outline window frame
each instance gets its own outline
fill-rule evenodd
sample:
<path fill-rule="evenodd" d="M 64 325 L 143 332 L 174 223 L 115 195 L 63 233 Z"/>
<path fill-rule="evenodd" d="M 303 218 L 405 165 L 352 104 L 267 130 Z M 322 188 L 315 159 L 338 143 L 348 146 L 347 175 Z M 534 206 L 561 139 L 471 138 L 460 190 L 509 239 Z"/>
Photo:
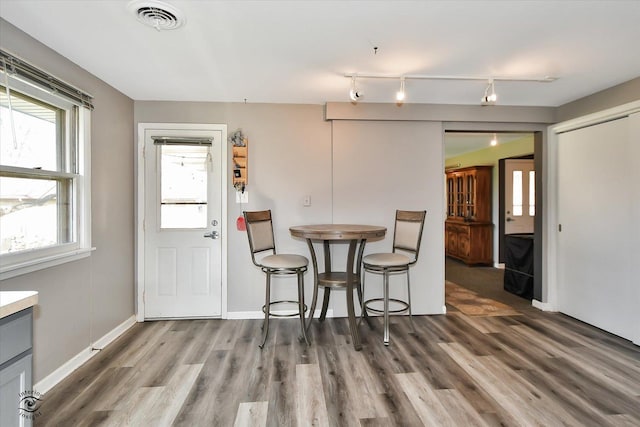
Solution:
<path fill-rule="evenodd" d="M 71 218 L 66 220 L 71 229 L 69 242 L 7 254 L 0 254 L 0 281 L 9 278 L 73 261 L 89 256 L 92 250 L 91 241 L 91 140 L 90 136 L 91 122 L 91 110 L 42 88 L 24 81 L 0 69 L 0 83 L 4 88 L 8 83 L 10 91 L 17 92 L 26 97 L 66 110 L 62 125 L 64 129 L 58 155 L 58 170 L 54 171 L 21 167 L 0 165 L 0 174 L 4 177 L 57 180 L 70 183 L 69 200 L 72 206 L 69 212 Z"/>

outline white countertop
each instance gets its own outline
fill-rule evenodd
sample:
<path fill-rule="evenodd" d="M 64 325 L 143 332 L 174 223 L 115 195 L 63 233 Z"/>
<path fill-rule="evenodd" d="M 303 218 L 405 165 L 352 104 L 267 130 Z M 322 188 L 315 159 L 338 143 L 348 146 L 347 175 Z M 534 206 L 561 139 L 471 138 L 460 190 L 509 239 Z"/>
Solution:
<path fill-rule="evenodd" d="M 0 291 L 0 318 L 3 318 L 20 311 L 33 306 L 37 304 L 38 300 L 38 292 L 34 291 Z"/>

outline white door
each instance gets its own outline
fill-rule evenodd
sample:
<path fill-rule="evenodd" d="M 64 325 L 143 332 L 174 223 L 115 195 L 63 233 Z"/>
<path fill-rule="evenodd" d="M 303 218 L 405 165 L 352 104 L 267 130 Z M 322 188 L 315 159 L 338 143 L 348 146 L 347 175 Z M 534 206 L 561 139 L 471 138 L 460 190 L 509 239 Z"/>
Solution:
<path fill-rule="evenodd" d="M 222 215 L 222 147 L 225 130 L 160 129 L 146 129 L 144 134 L 145 200 L 144 233 L 145 237 L 144 264 L 144 319 L 163 318 L 215 317 L 221 315 L 221 264 L 222 254 L 220 234 Z"/>
<path fill-rule="evenodd" d="M 534 159 L 506 159 L 505 164 L 505 234 L 534 233 L 535 204 L 535 180 Z"/>

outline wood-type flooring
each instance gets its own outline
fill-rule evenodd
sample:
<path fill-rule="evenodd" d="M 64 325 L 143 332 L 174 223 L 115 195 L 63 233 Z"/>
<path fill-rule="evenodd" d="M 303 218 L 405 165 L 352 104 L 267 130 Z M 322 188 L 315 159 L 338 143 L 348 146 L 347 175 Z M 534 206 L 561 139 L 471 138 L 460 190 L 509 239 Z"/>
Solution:
<path fill-rule="evenodd" d="M 140 322 L 45 395 L 35 426 L 479 426 L 640 426 L 640 347 L 563 315 L 519 307 L 520 316 L 468 316 L 448 306 L 448 315 L 414 316 L 416 331 L 411 333 L 407 316 L 392 317 L 390 347 L 383 346 L 381 318 L 373 318 L 371 327 L 364 322 L 360 326 L 363 350 L 356 353 L 351 344 L 347 321 L 343 318 L 312 322 L 309 347 L 298 341 L 299 324 L 296 319 L 273 319 L 267 344 L 262 351 L 258 346 L 261 337 L 260 320 L 193 320 Z"/>

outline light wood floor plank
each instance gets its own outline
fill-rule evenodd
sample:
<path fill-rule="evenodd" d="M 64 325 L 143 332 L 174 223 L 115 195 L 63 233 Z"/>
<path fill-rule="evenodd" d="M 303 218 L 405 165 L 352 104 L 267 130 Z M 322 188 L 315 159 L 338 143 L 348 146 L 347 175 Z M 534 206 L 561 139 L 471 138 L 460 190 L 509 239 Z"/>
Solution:
<path fill-rule="evenodd" d="M 133 367 L 139 364 L 142 359 L 147 357 L 149 352 L 152 351 L 160 340 L 164 339 L 166 333 L 171 329 L 174 322 L 170 321 L 164 322 L 151 322 L 137 323 L 134 327 L 141 329 L 142 333 L 133 335 L 134 340 L 125 344 L 118 342 L 117 344 L 121 347 L 121 351 L 116 352 L 113 358 L 110 362 L 111 366 Z"/>
<path fill-rule="evenodd" d="M 470 316 L 466 315 L 461 312 L 454 312 L 447 314 L 452 317 L 457 317 L 463 322 L 467 325 L 475 329 L 480 333 L 485 334 L 495 332 L 499 332 L 496 327 L 492 324 L 485 321 L 490 317 L 478 317 Z"/>
<path fill-rule="evenodd" d="M 359 419 L 378 418 L 385 418 L 387 415 L 383 408 L 383 402 L 381 396 L 384 390 L 378 379 L 372 371 L 366 361 L 362 352 L 358 352 L 338 349 L 339 354 L 338 361 L 342 370 L 345 374 L 346 380 L 347 397 L 354 412 L 355 417 Z"/>
<path fill-rule="evenodd" d="M 199 375 L 185 400 L 180 412 L 176 418 L 174 424 L 180 426 L 189 426 L 196 425 L 198 420 L 207 419 L 207 414 L 215 413 L 217 402 L 217 396 L 224 383 L 225 369 L 229 355 L 229 351 L 223 350 L 213 350 L 203 365 Z M 216 390 L 216 393 L 210 393 L 211 390 Z"/>
<path fill-rule="evenodd" d="M 160 397 L 164 391 L 164 387 L 143 387 L 138 389 L 133 393 L 128 401 L 117 410 L 112 412 L 112 416 L 103 423 L 104 426 L 124 427 L 131 426 L 142 426 L 149 425 L 148 418 Z"/>
<path fill-rule="evenodd" d="M 147 413 L 147 415 L 144 419 L 145 425 L 152 426 L 167 426 L 172 425 L 179 413 L 188 395 L 199 375 L 203 365 L 201 364 L 193 365 L 181 365 L 177 370 L 166 386 L 162 388 L 162 393 L 155 400 L 154 404 Z"/>
<path fill-rule="evenodd" d="M 559 357 L 563 357 L 572 363 L 580 365 L 581 370 L 583 370 L 587 373 L 613 389 L 629 395 L 640 395 L 640 381 L 637 381 L 628 375 L 624 375 L 611 369 L 605 364 L 598 363 L 597 359 L 590 357 L 585 357 L 583 349 L 568 348 L 557 344 L 547 337 L 536 334 L 526 327 L 522 326 L 515 326 L 516 331 L 522 334 L 535 345 L 545 348 L 554 353 Z"/>
<path fill-rule="evenodd" d="M 296 391 L 296 362 L 298 358 L 295 349 L 298 345 L 294 340 L 287 340 L 282 338 L 284 326 L 287 322 L 280 322 L 283 324 L 278 326 L 278 343 L 275 347 L 271 367 L 266 370 L 272 374 L 269 380 L 268 400 L 269 404 L 267 416 L 267 426 L 271 427 L 288 426 L 297 426 Z"/>
<path fill-rule="evenodd" d="M 455 427 L 454 421 L 448 414 L 445 408 L 434 392 L 423 377 L 418 373 L 408 373 L 404 374 L 394 374 L 419 417 L 424 425 L 450 426 Z"/>
<path fill-rule="evenodd" d="M 457 390 L 449 389 L 445 389 L 441 390 L 435 390 L 434 392 L 452 421 L 454 426 L 479 427 L 487 427 L 488 425 L 483 419 L 482 417 Z"/>
<path fill-rule="evenodd" d="M 244 402 L 239 405 L 237 415 L 234 423 L 234 427 L 262 427 L 266 426 L 267 415 L 269 403 L 266 401 L 261 402 Z"/>
<path fill-rule="evenodd" d="M 622 351 L 611 352 L 611 344 L 603 342 L 597 339 L 590 339 L 581 335 L 575 330 L 566 328 L 563 324 L 559 324 L 547 319 L 542 319 L 538 321 L 549 329 L 554 330 L 557 334 L 566 336 L 578 343 L 587 351 L 607 366 L 611 365 L 612 367 L 625 366 L 624 371 L 632 375 L 635 381 L 640 382 L 640 360 L 635 353 L 625 351 L 625 348 L 618 349 Z M 611 364 L 612 359 L 616 364 Z"/>
<path fill-rule="evenodd" d="M 297 412 L 298 426 L 315 426 L 320 427 L 329 426 L 329 417 L 322 387 L 322 376 L 318 366 L 314 364 L 302 364 L 296 366 L 296 378 Z"/>
<path fill-rule="evenodd" d="M 493 370 L 488 363 L 491 357 L 476 358 L 473 354 L 458 343 L 440 344 L 455 361 L 470 375 L 479 386 L 493 397 L 498 405 L 502 407 L 509 416 L 512 424 L 532 425 L 560 425 L 560 421 L 545 413 L 537 406 L 531 406 L 531 402 L 527 397 L 517 393 L 514 384 L 504 381 L 501 370 Z"/>

